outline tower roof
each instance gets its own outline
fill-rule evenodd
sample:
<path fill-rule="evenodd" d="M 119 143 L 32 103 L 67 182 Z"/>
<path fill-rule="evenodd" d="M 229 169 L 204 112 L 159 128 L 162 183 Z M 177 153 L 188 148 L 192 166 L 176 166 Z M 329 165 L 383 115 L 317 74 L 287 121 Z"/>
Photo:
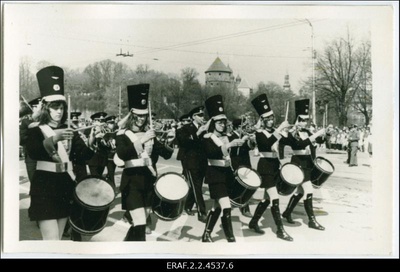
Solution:
<path fill-rule="evenodd" d="M 219 57 L 217 57 L 213 63 L 211 65 L 205 72 L 205 73 L 210 72 L 225 72 L 232 73 L 232 70 L 228 67 L 221 61 Z"/>
<path fill-rule="evenodd" d="M 247 79 L 242 79 L 238 87 L 239 88 L 246 88 L 251 89 L 251 88 L 247 81 L 245 80 Z"/>

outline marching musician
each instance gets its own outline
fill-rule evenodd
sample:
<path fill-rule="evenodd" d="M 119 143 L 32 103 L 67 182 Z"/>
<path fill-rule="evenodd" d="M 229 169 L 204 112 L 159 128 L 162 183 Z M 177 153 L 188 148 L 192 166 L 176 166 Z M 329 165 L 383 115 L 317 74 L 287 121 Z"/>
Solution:
<path fill-rule="evenodd" d="M 75 151 L 75 146 L 71 148 L 70 157 L 73 164 L 73 170 L 76 177 L 76 181 L 79 182 L 83 180 L 88 174 L 86 164 L 86 160 L 79 155 L 79 149 Z M 79 127 L 79 117 L 81 114 L 81 112 L 71 112 L 71 128 L 76 129 L 80 128 Z M 93 142 L 89 142 L 89 141 L 83 133 L 79 132 L 78 131 L 78 135 L 79 135 L 88 147 L 92 146 Z M 93 137 L 90 141 L 94 141 Z M 94 155 L 94 151 L 93 154 L 91 155 Z"/>
<path fill-rule="evenodd" d="M 108 114 L 104 112 L 97 112 L 90 117 L 93 122 L 95 126 L 91 128 L 89 136 L 89 143 L 93 143 L 91 147 L 95 150 L 95 155 L 91 159 L 87 161 L 91 175 L 102 176 L 106 166 L 108 162 L 107 147 L 102 143 L 104 136 L 106 132 L 105 125 L 105 118 Z"/>
<path fill-rule="evenodd" d="M 249 223 L 249 228 L 260 234 L 266 233 L 258 226 L 258 222 L 270 203 L 272 202 L 271 212 L 277 229 L 276 234 L 278 238 L 288 241 L 292 241 L 293 239 L 284 229 L 281 217 L 279 203 L 279 195 L 276 187 L 280 174 L 280 165 L 278 143 L 281 138 L 281 132 L 290 125 L 285 120 L 276 130 L 274 127 L 274 114 L 271 108 L 266 94 L 261 94 L 251 101 L 253 105 L 260 117 L 261 121 L 261 128 L 256 131 L 255 135 L 260 157 L 257 167 L 257 172 L 260 174 L 262 182 L 260 187 L 265 189 L 264 198 L 257 206 L 254 215 Z"/>
<path fill-rule="evenodd" d="M 120 189 L 122 197 L 122 209 L 128 211 L 132 219 L 132 225 L 128 231 L 124 241 L 146 241 L 146 219 L 151 210 L 151 202 L 154 192 L 153 187 L 157 177 L 157 172 L 156 165 L 159 155 L 166 159 L 172 158 L 173 150 L 169 145 L 169 143 L 163 144 L 157 140 L 155 130 L 149 127 L 150 121 L 148 104 L 149 88 L 149 84 L 140 84 L 138 85 L 131 85 L 127 87 L 130 115 L 124 124 L 125 128 L 118 131 L 116 138 L 116 152 L 119 158 L 123 160 L 125 164 L 122 172 Z"/>
<path fill-rule="evenodd" d="M 79 150 L 78 154 L 84 158 L 89 159 L 93 152 L 86 145 L 78 134 L 64 124 L 67 119 L 67 105 L 64 93 L 64 73 L 61 67 L 54 66 L 50 66 L 42 69 L 36 74 L 42 98 L 42 107 L 38 119 L 38 124 L 28 130 L 28 137 L 26 143 L 27 152 L 32 159 L 37 160 L 37 167 L 32 179 L 30 190 L 31 202 L 28 212 L 31 221 L 38 221 L 43 240 L 60 240 L 70 214 L 73 192 L 75 185 L 75 177 L 72 171 L 72 166 L 67 151 L 70 146 L 76 150 Z"/>
<path fill-rule="evenodd" d="M 255 145 L 255 140 L 253 136 L 245 135 L 243 129 L 244 124 L 241 119 L 234 119 L 232 122 L 232 131 L 229 137 L 229 141 L 236 139 L 243 139 L 247 142 L 243 146 L 239 147 L 232 147 L 230 154 L 232 165 L 233 170 L 237 170 L 240 166 L 244 166 L 252 169 L 250 158 L 250 153 L 249 155 L 250 150 L 254 149 Z M 240 208 L 241 213 L 246 217 L 252 217 L 250 210 L 248 202 L 247 204 Z"/>
<path fill-rule="evenodd" d="M 325 133 L 325 128 L 321 129 L 313 134 L 306 128 L 309 117 L 309 99 L 305 99 L 301 100 L 295 101 L 295 107 L 296 119 L 294 131 L 287 134 L 287 137 L 282 137 L 280 144 L 289 145 L 293 151 L 293 155 L 291 158 L 291 162 L 300 166 L 304 173 L 304 180 L 298 188 L 298 194 L 293 194 L 289 201 L 287 208 L 282 215 L 290 224 L 294 224 L 291 214 L 294 208 L 302 197 L 305 195 L 304 206 L 309 220 L 308 225 L 311 228 L 319 230 L 324 230 L 325 228 L 318 223 L 314 215 L 313 206 L 313 187 L 311 181 L 311 172 L 314 166 L 314 160 L 316 156 L 316 148 L 315 144 Z"/>
<path fill-rule="evenodd" d="M 231 165 L 231 160 L 229 154 L 231 147 L 243 146 L 244 140 L 240 139 L 235 139 L 230 141 L 227 135 L 227 118 L 225 114 L 223 103 L 221 95 L 216 95 L 209 98 L 204 102 L 210 119 L 208 122 L 208 129 L 203 138 L 203 147 L 205 151 L 208 164 L 206 172 L 205 181 L 209 186 L 210 198 L 214 200 L 213 208 L 209 212 L 207 216 L 205 228 L 202 238 L 202 242 L 213 242 L 211 234 L 222 210 L 221 222 L 225 235 L 228 242 L 236 242 L 232 227 L 231 214 L 231 206 L 228 191 L 228 186 L 234 181 L 234 174 Z"/>
<path fill-rule="evenodd" d="M 36 121 L 37 121 L 39 113 L 41 108 L 40 104 L 41 96 L 28 102 L 28 105 L 23 105 L 24 110 L 20 111 L 20 124 L 19 128 L 20 136 L 20 144 L 23 148 L 23 152 L 25 156 L 25 163 L 29 182 L 32 182 L 33 175 L 36 169 L 36 161 L 32 159 L 26 151 L 26 147 L 28 132 L 29 125 Z"/>
<path fill-rule="evenodd" d="M 107 167 L 107 175 L 106 179 L 112 186 L 115 189 L 116 186 L 114 177 L 115 173 L 116 165 L 113 159 L 116 152 L 116 139 L 115 141 L 117 129 L 116 120 L 116 116 L 112 115 L 106 117 L 105 120 L 107 127 L 105 128 L 106 134 L 105 134 L 101 143 L 106 147 L 107 155 L 108 159 L 106 167 Z"/>
<path fill-rule="evenodd" d="M 191 118 L 190 120 L 189 114 L 183 114 L 179 119 L 181 125 L 176 131 L 176 136 L 178 147 L 179 148 L 178 151 L 176 159 L 180 161 L 182 166 L 182 174 L 185 175 L 186 175 L 187 168 L 186 170 L 186 164 L 187 160 L 185 158 L 185 151 L 186 153 L 185 147 L 181 145 L 180 140 L 182 136 L 182 132 L 185 128 L 185 126 L 189 125 L 191 122 Z"/>
<path fill-rule="evenodd" d="M 206 130 L 204 118 L 204 106 L 198 106 L 189 111 L 189 117 L 191 118 L 192 122 L 182 128 L 181 132 L 177 135 L 178 139 L 177 139 L 180 144 L 180 148 L 185 150 L 183 159 L 186 169 L 185 177 L 189 181 L 190 185 L 189 193 L 185 203 L 185 210 L 188 215 L 195 215 L 192 211 L 194 203 L 196 203 L 198 214 L 198 220 L 204 223 L 206 219 L 206 208 L 202 190 L 207 162 L 204 150 L 201 143 L 202 136 L 206 133 Z"/>

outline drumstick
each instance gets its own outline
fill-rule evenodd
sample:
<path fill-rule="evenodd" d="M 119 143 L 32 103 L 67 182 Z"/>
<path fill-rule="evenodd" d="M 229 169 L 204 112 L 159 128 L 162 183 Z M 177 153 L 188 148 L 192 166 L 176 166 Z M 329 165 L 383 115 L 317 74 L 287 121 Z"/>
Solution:
<path fill-rule="evenodd" d="M 67 107 L 68 109 L 67 124 L 69 130 L 71 126 L 70 124 L 71 120 L 70 121 L 71 117 L 71 107 L 70 94 L 68 94 L 68 102 Z M 71 144 L 71 140 L 68 140 L 68 151 L 70 150 Z"/>
<path fill-rule="evenodd" d="M 28 103 L 24 97 L 24 96 L 21 95 L 21 97 L 23 100 L 23 101 L 30 109 L 30 110 L 34 111 L 33 110 L 29 103 Z"/>
<path fill-rule="evenodd" d="M 243 114 L 241 118 L 240 129 L 241 127 L 240 132 L 239 139 L 243 138 L 242 137 L 242 130 L 243 118 Z M 237 150 L 237 155 L 239 155 L 240 145 Z"/>
<path fill-rule="evenodd" d="M 291 102 L 287 101 L 287 105 L 286 109 L 285 120 L 286 122 L 288 120 L 289 108 L 289 103 Z"/>

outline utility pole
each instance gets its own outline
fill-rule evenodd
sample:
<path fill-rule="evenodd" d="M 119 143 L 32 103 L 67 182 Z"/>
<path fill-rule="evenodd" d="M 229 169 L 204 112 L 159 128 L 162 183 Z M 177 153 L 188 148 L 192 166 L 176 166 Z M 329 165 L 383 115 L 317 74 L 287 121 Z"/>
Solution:
<path fill-rule="evenodd" d="M 308 19 L 304 19 L 307 21 L 311 28 L 311 32 L 312 46 L 311 50 L 312 64 L 312 118 L 315 125 L 317 126 L 316 119 L 316 103 L 315 98 L 316 100 L 315 93 L 315 61 L 314 42 L 314 33 L 313 26 L 309 20 Z"/>
<path fill-rule="evenodd" d="M 121 97 L 121 84 L 119 87 L 119 108 L 118 119 L 121 120 L 121 102 L 122 104 Z"/>

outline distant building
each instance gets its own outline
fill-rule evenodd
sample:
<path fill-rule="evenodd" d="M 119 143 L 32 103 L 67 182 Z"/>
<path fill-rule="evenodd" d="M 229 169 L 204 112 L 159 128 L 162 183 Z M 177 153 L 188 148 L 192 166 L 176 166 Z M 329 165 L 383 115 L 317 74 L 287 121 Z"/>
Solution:
<path fill-rule="evenodd" d="M 242 79 L 244 80 L 241 80 L 237 88 L 238 88 L 238 91 L 242 93 L 244 96 L 248 97 L 253 93 L 253 89 L 250 86 L 246 80 L 247 79 Z"/>
<path fill-rule="evenodd" d="M 223 63 L 219 57 L 217 57 L 213 63 L 211 65 L 205 72 L 205 78 L 206 82 L 205 82 L 207 86 L 218 86 L 222 84 L 226 84 L 231 85 L 234 83 L 234 78 L 232 70 L 229 66 L 227 66 Z"/>
<path fill-rule="evenodd" d="M 291 87 L 289 81 L 289 75 L 287 74 L 286 73 L 283 87 L 283 91 L 290 91 L 291 89 Z"/>

